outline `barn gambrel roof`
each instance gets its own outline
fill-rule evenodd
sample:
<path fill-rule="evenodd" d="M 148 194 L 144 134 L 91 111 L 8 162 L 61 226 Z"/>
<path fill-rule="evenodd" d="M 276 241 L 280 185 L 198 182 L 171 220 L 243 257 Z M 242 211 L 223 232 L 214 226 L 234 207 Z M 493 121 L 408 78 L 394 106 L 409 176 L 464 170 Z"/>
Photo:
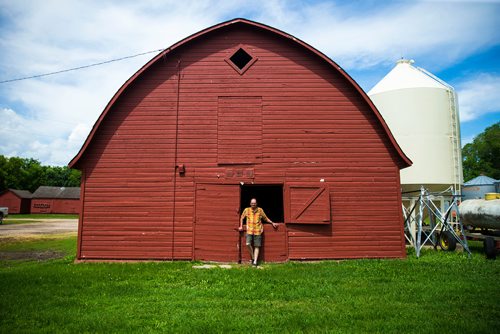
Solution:
<path fill-rule="evenodd" d="M 180 41 L 161 52 L 147 63 L 130 78 L 126 81 L 109 102 L 100 116 L 94 125 L 89 135 L 77 155 L 68 164 L 70 168 L 77 168 L 79 162 L 107 114 L 115 103 L 129 86 L 137 79 L 149 68 L 159 60 L 166 59 L 169 54 L 180 47 L 193 42 L 207 35 L 230 26 L 243 25 L 266 31 L 284 39 L 290 40 L 318 57 L 331 66 L 332 71 L 338 72 L 351 84 L 374 113 L 396 153 L 398 168 L 405 168 L 411 166 L 412 162 L 404 153 L 397 143 L 385 121 L 373 103 L 367 95 L 350 75 L 349 75 L 337 64 L 324 54 L 303 41 L 293 36 L 278 29 L 257 22 L 242 18 L 236 18 L 207 28 Z"/>

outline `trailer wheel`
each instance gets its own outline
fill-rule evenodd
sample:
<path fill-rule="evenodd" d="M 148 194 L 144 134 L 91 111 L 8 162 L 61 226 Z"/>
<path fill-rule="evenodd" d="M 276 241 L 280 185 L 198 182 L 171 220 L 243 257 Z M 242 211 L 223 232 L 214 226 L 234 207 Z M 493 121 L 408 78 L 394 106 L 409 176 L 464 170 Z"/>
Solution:
<path fill-rule="evenodd" d="M 496 244 L 494 238 L 490 237 L 486 237 L 484 240 L 484 250 L 487 258 L 490 259 L 495 259 L 496 257 Z"/>
<path fill-rule="evenodd" d="M 448 231 L 442 231 L 439 235 L 439 244 L 440 248 L 444 251 L 454 251 L 456 248 L 456 241 L 453 235 Z"/>

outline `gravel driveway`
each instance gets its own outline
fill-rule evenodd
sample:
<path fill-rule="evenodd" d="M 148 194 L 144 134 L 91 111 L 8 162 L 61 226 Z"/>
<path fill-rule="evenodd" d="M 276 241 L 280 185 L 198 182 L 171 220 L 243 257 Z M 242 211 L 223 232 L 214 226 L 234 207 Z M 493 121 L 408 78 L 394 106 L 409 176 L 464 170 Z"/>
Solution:
<path fill-rule="evenodd" d="M 0 238 L 24 237 L 37 236 L 35 235 L 60 234 L 67 233 L 76 235 L 78 228 L 78 219 L 33 219 L 37 222 L 31 223 L 0 225 Z"/>

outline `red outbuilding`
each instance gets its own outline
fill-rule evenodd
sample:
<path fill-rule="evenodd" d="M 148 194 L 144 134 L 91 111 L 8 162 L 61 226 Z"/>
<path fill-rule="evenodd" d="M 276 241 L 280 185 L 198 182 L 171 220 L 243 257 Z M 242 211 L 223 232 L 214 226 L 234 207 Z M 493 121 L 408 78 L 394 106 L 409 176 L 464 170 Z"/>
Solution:
<path fill-rule="evenodd" d="M 123 85 L 107 105 L 78 154 L 69 165 L 82 171 L 78 259 L 166 259 L 236 261 L 248 256 L 237 229 L 240 213 L 253 196 L 273 221 L 282 223 L 277 230 L 265 225 L 263 256 L 265 261 L 285 261 L 291 259 L 318 259 L 404 257 L 405 251 L 401 207 L 399 170 L 412 164 L 395 141 L 383 119 L 363 90 L 333 61 L 303 41 L 269 26 L 243 19 L 235 19 L 203 30 L 166 49 L 144 66 Z"/>
<path fill-rule="evenodd" d="M 80 202 L 80 187 L 61 187 L 41 186 L 33 193 L 31 205 L 31 213 L 71 214 L 78 214 L 81 207 Z"/>
<path fill-rule="evenodd" d="M 9 214 L 29 214 L 30 212 L 31 200 L 32 194 L 30 191 L 26 190 L 8 189 L 0 194 L 0 207 L 7 207 Z"/>

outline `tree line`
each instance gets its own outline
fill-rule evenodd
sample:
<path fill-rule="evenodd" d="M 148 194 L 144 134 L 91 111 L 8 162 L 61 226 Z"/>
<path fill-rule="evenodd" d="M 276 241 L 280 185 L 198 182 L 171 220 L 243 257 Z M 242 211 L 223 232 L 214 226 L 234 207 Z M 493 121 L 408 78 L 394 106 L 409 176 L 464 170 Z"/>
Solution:
<path fill-rule="evenodd" d="M 468 181 L 480 175 L 484 175 L 499 180 L 500 178 L 500 122 L 498 122 L 487 128 L 481 133 L 474 138 L 473 142 L 465 145 L 462 150 L 463 166 L 463 171 L 464 181 Z"/>
<path fill-rule="evenodd" d="M 9 189 L 30 190 L 28 191 L 33 192 L 40 186 L 76 187 L 80 187 L 81 172 L 67 167 L 51 166 L 44 166 L 37 160 L 32 158 L 8 157 L 0 155 L 0 192 Z"/>

